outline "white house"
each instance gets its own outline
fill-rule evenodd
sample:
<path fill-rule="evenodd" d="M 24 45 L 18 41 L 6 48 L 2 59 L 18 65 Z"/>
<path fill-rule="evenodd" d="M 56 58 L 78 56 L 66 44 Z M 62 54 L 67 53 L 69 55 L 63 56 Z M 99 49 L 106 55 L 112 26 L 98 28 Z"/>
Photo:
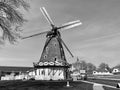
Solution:
<path fill-rule="evenodd" d="M 118 68 L 114 68 L 112 72 L 114 74 L 120 73 L 120 69 Z"/>
<path fill-rule="evenodd" d="M 107 70 L 95 70 L 97 71 L 93 71 L 93 75 L 112 75 L 112 73 L 111 73 Z"/>

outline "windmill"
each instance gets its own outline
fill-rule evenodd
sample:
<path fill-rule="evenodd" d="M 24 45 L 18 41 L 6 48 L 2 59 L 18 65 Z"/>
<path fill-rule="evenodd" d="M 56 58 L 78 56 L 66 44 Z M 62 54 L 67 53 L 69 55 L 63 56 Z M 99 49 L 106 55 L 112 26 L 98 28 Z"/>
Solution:
<path fill-rule="evenodd" d="M 63 29 L 67 29 L 72 28 L 76 26 L 78 26 L 82 24 L 80 21 L 80 20 L 73 21 L 68 23 L 64 24 L 63 25 L 58 27 L 56 26 L 55 25 L 44 7 L 40 8 L 41 11 L 44 16 L 48 22 L 51 26 L 52 27 L 50 31 L 47 31 L 39 33 L 25 37 L 22 38 L 25 39 L 36 36 L 43 34 L 46 34 L 47 41 L 46 39 L 45 45 L 43 49 L 43 52 L 42 52 L 40 60 L 36 63 L 33 63 L 35 70 L 36 79 L 43 80 L 65 80 L 69 78 L 69 74 L 68 76 L 69 71 L 68 69 L 70 66 L 70 64 L 68 64 L 66 59 L 64 51 L 63 46 L 65 47 L 72 57 L 73 57 L 73 55 L 68 48 L 64 42 L 61 37 L 60 30 Z"/>

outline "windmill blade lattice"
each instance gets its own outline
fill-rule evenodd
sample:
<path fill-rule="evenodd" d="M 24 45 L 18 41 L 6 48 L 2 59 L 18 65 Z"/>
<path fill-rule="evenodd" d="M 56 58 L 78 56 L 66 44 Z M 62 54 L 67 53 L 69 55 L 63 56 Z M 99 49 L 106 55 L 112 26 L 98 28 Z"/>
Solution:
<path fill-rule="evenodd" d="M 31 35 L 26 37 L 22 37 L 22 39 L 25 39 L 30 38 L 35 36 L 39 36 L 39 35 L 48 33 L 50 31 L 46 31 L 44 32 L 43 32 Z"/>
<path fill-rule="evenodd" d="M 48 22 L 53 28 L 54 26 L 54 24 L 52 20 L 44 7 L 40 8 L 41 11 L 44 16 Z"/>
<path fill-rule="evenodd" d="M 74 56 L 73 55 L 67 46 L 61 38 L 61 41 L 69 53 L 73 58 Z"/>
<path fill-rule="evenodd" d="M 77 20 L 75 21 L 69 22 L 65 24 L 64 24 L 60 27 L 57 28 L 60 29 L 65 29 L 63 30 L 68 29 L 78 26 L 83 24 L 79 21 L 81 20 Z"/>

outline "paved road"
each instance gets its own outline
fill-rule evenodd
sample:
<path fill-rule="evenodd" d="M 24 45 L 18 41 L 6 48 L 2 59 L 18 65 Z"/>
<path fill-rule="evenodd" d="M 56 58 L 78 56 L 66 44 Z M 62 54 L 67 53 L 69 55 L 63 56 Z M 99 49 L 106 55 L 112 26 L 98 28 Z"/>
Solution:
<path fill-rule="evenodd" d="M 89 80 L 85 81 L 84 80 L 80 80 L 81 82 L 88 83 L 93 85 L 93 90 L 120 90 L 120 89 L 115 86 L 110 86 L 112 85 L 107 84 L 107 81 L 106 84 L 103 83 L 98 80 L 97 81 L 97 82 L 93 80 Z M 104 82 L 104 81 L 103 80 L 103 82 Z"/>
<path fill-rule="evenodd" d="M 116 87 L 119 82 L 120 84 L 120 80 L 116 80 L 112 79 L 114 80 L 108 79 L 88 79 L 87 81 L 99 83 L 108 85 Z"/>

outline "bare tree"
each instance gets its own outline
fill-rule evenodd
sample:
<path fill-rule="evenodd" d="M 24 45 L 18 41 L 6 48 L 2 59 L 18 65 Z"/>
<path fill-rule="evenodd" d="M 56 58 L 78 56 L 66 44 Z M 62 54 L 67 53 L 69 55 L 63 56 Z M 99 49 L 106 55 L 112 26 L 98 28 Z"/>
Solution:
<path fill-rule="evenodd" d="M 26 10 L 30 9 L 29 8 L 29 4 L 23 0 L 0 0 L 0 24 L 1 30 L 0 28 L 0 33 L 2 33 L 2 36 L 0 38 L 0 42 L 5 42 L 3 41 L 7 40 L 11 43 L 15 42 L 20 36 L 20 28 L 26 20 L 24 19 L 22 14 L 19 12 L 18 8 L 22 8 L 21 7 Z"/>

